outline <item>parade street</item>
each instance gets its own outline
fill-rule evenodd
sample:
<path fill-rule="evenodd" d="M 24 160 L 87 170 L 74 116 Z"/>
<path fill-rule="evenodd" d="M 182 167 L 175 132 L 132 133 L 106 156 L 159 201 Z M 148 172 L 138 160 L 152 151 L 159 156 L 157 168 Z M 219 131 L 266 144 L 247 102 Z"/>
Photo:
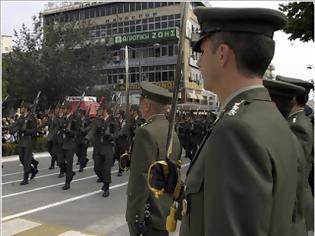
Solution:
<path fill-rule="evenodd" d="M 93 160 L 91 160 L 91 150 L 88 150 L 88 156 L 90 160 L 86 169 L 81 173 L 78 172 L 78 167 L 76 164 L 77 157 L 74 158 L 74 170 L 76 174 L 72 182 L 71 189 L 65 192 L 61 189 L 64 184 L 64 178 L 58 178 L 59 168 L 52 170 L 48 170 L 50 160 L 50 156 L 42 156 L 36 159 L 40 162 L 38 167 L 39 171 L 38 175 L 27 185 L 21 187 L 19 184 L 23 175 L 22 168 L 17 157 L 10 160 L 3 158 L 2 191 L 2 230 L 3 236 L 14 235 L 30 235 L 34 236 L 41 235 L 49 236 L 60 235 L 108 235 L 113 236 L 124 235 L 128 235 L 128 228 L 125 220 L 126 202 L 126 191 L 128 180 L 129 172 L 125 173 L 121 177 L 117 177 L 118 167 L 117 161 L 112 169 L 112 183 L 110 187 L 110 194 L 109 198 L 103 198 L 101 189 L 102 184 L 96 182 L 97 178 L 93 169 Z M 186 172 L 188 165 L 188 159 L 184 158 L 182 173 Z"/>

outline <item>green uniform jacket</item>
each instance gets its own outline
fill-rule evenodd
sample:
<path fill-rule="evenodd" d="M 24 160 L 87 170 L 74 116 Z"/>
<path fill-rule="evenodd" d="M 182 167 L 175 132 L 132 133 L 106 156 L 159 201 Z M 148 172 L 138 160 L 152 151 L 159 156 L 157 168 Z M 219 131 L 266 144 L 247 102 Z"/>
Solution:
<path fill-rule="evenodd" d="M 180 236 L 192 235 L 197 236 L 284 236 L 291 235 L 296 201 L 298 170 L 298 156 L 304 155 L 296 138 L 292 133 L 287 123 L 271 100 L 267 90 L 263 86 L 245 90 L 234 97 L 227 104 L 196 154 L 188 170 L 186 179 L 185 194 L 188 204 L 188 212 L 182 219 Z"/>
<path fill-rule="evenodd" d="M 164 115 L 157 115 L 149 119 L 147 123 L 137 129 L 135 136 L 131 159 L 130 173 L 127 191 L 127 203 L 126 218 L 127 222 L 132 224 L 135 223 L 136 215 L 138 215 L 140 221 L 143 221 L 145 208 L 146 203 L 150 204 L 151 223 L 150 227 L 161 230 L 166 230 L 166 218 L 169 213 L 170 207 L 173 201 L 173 197 L 169 194 L 165 194 L 158 199 L 155 198 L 153 193 L 149 191 L 147 184 L 147 173 L 150 165 L 157 160 L 165 160 L 166 156 L 166 149 L 167 135 L 169 123 Z M 172 159 L 177 160 L 181 158 L 181 151 L 178 138 L 175 132 L 174 133 Z"/>
<path fill-rule="evenodd" d="M 37 129 L 37 122 L 36 118 L 32 115 L 25 117 L 22 114 L 17 120 L 16 122 L 11 125 L 9 129 L 12 134 L 18 132 L 18 137 L 19 137 L 18 141 L 19 147 L 29 147 L 29 148 L 33 147 L 33 142 L 36 135 Z"/>
<path fill-rule="evenodd" d="M 313 127 L 309 118 L 305 114 L 303 109 L 302 111 L 291 114 L 288 119 L 292 132 L 295 134 L 303 148 L 305 156 L 306 168 L 304 183 L 305 194 L 304 205 L 305 209 L 304 209 L 307 228 L 309 230 L 314 230 L 314 201 L 308 181 L 308 178 L 312 168 L 313 160 L 313 146 L 314 140 L 313 131 Z"/>

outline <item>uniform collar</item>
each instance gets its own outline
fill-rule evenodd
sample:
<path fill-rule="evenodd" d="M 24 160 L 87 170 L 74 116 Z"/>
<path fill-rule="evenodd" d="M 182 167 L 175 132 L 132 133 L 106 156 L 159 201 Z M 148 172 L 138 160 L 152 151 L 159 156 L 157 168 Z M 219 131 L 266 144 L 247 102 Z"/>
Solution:
<path fill-rule="evenodd" d="M 155 114 L 151 116 L 146 120 L 149 122 L 151 122 L 155 120 L 165 119 L 165 117 L 166 119 L 165 114 Z"/>
<path fill-rule="evenodd" d="M 229 110 L 231 106 L 233 106 L 235 102 L 239 102 L 242 100 L 247 100 L 245 101 L 254 100 L 262 100 L 271 101 L 270 95 L 269 94 L 266 88 L 262 85 L 255 85 L 253 86 L 248 86 L 241 89 L 235 92 L 228 97 L 223 103 L 220 107 L 218 114 L 218 117 L 227 110 Z"/>
<path fill-rule="evenodd" d="M 290 118 L 295 115 L 300 114 L 298 113 L 304 112 L 304 108 L 300 108 L 300 109 L 290 114 L 288 118 Z"/>

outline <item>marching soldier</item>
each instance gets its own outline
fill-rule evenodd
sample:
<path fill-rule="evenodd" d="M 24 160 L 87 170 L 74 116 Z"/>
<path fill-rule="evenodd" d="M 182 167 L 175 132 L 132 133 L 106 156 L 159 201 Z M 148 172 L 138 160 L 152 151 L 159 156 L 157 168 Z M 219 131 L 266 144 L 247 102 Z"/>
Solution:
<path fill-rule="evenodd" d="M 33 150 L 33 139 L 36 135 L 37 129 L 37 123 L 36 119 L 33 114 L 30 113 L 31 104 L 24 102 L 21 107 L 21 115 L 13 125 L 9 127 L 11 134 L 18 132 L 19 158 L 24 168 L 23 181 L 19 185 L 24 185 L 28 184 L 29 176 L 31 172 L 31 180 L 35 177 L 38 172 L 37 168 L 35 168 L 31 165 L 33 159 L 32 148 Z"/>
<path fill-rule="evenodd" d="M 288 119 L 292 130 L 295 135 L 296 135 L 302 146 L 305 154 L 306 170 L 305 188 L 306 190 L 306 200 L 305 205 L 306 217 L 307 231 L 314 231 L 314 201 L 310 187 L 310 184 L 312 187 L 314 182 L 308 183 L 309 176 L 311 172 L 313 164 L 314 152 L 313 154 L 314 146 L 314 133 L 313 126 L 309 118 L 304 114 L 304 108 L 308 100 L 309 96 L 310 89 L 313 89 L 313 84 L 309 82 L 303 80 L 285 77 L 281 76 L 277 76 L 276 79 L 280 81 L 286 82 L 295 85 L 303 87 L 306 91 L 304 93 L 298 94 L 294 98 L 292 108 L 290 111 Z"/>
<path fill-rule="evenodd" d="M 71 111 L 71 107 L 70 103 L 65 103 L 64 106 L 65 107 L 65 111 L 64 116 L 60 119 L 59 130 L 60 133 L 62 138 L 61 147 L 61 152 L 59 152 L 58 163 L 59 166 L 61 170 L 61 174 L 66 172 L 65 185 L 61 189 L 66 190 L 70 189 L 70 184 L 72 180 L 75 173 L 73 170 L 73 159 L 75 151 L 75 135 L 77 131 L 76 129 L 75 122 L 75 118 Z"/>
<path fill-rule="evenodd" d="M 115 140 L 114 163 L 116 159 L 118 163 L 119 163 L 121 155 L 125 154 L 123 153 L 128 153 L 130 145 L 128 141 L 129 139 L 128 137 L 130 134 L 126 128 L 125 122 L 124 113 L 125 112 L 122 111 L 118 112 L 117 124 L 118 126 L 118 134 L 116 139 Z M 120 164 L 119 166 L 119 170 L 117 176 L 122 176 L 122 175 L 123 169 L 122 171 Z"/>
<path fill-rule="evenodd" d="M 81 109 L 79 114 L 77 118 L 76 119 L 76 134 L 75 139 L 76 143 L 75 154 L 77 155 L 80 165 L 80 167 L 79 172 L 83 172 L 84 168 L 86 167 L 89 160 L 87 157 L 87 152 L 88 146 L 86 142 L 84 142 L 88 129 L 86 128 L 89 126 L 90 122 L 89 118 L 85 116 L 87 111 Z"/>
<path fill-rule="evenodd" d="M 92 143 L 93 147 L 94 170 L 98 178 L 97 182 L 102 182 L 103 184 L 102 191 L 103 189 L 103 197 L 109 197 L 109 186 L 111 182 L 111 170 L 113 162 L 113 147 L 112 142 L 115 137 L 115 133 L 114 126 L 112 122 L 112 118 L 108 112 L 108 108 L 105 104 L 101 104 L 98 110 L 97 117 L 92 121 L 90 129 L 86 136 L 87 141 Z"/>
<path fill-rule="evenodd" d="M 169 123 L 165 116 L 166 109 L 172 98 L 172 94 L 160 87 L 154 85 L 148 82 L 141 82 L 142 96 L 140 102 L 140 109 L 143 116 L 146 121 L 141 127 L 136 130 L 132 152 L 131 159 L 130 173 L 127 192 L 127 201 L 126 220 L 128 224 L 130 235 L 168 235 L 166 228 L 166 218 L 173 200 L 172 195 L 166 194 L 157 200 L 147 187 L 146 175 L 150 164 L 157 160 L 165 160 L 166 156 L 166 150 L 167 132 Z M 178 138 L 174 132 L 173 149 L 173 154 L 172 159 L 180 159 L 181 152 Z"/>
<path fill-rule="evenodd" d="M 217 119 L 201 144 L 199 149 L 193 159 L 187 173 L 182 204 L 182 220 L 180 232 L 180 236 L 193 235 L 218 235 L 222 236 L 241 235 L 270 236 L 291 235 L 296 198 L 296 191 L 298 184 L 298 158 L 304 154 L 296 138 L 292 133 L 288 125 L 272 102 L 266 88 L 262 87 L 262 78 L 273 57 L 275 44 L 272 38 L 275 31 L 283 28 L 287 21 L 285 16 L 278 11 L 269 9 L 214 8 L 196 7 L 194 11 L 201 26 L 201 36 L 193 49 L 201 54 L 197 64 L 204 79 L 205 89 L 210 90 L 217 94 L 221 105 Z"/>
<path fill-rule="evenodd" d="M 49 168 L 50 170 L 55 168 L 55 163 L 57 159 L 57 155 L 55 146 L 58 145 L 57 142 L 58 121 L 58 119 L 59 107 L 56 107 L 53 112 L 49 113 L 47 122 L 48 126 L 47 145 L 48 151 L 51 156 L 51 163 Z"/>

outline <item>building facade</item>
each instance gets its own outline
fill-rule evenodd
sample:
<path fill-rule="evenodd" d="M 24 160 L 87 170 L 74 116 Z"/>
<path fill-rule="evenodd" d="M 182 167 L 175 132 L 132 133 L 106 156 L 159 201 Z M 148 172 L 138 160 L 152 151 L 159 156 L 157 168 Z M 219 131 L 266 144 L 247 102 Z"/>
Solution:
<path fill-rule="evenodd" d="M 1 52 L 4 53 L 8 53 L 12 52 L 12 36 L 6 35 L 2 35 L 1 38 Z"/>
<path fill-rule="evenodd" d="M 125 56 L 124 47 L 128 46 L 128 52 L 130 101 L 133 105 L 139 102 L 140 93 L 139 82 L 145 80 L 156 83 L 158 85 L 171 90 L 174 86 L 175 73 L 177 60 L 182 7 L 183 3 L 179 2 L 91 2 L 84 3 L 80 2 L 78 3 L 55 5 L 51 4 L 42 14 L 47 23 L 87 20 L 91 23 L 91 28 L 89 29 L 91 41 L 107 44 L 110 49 L 112 61 L 103 65 L 102 72 L 104 78 L 102 86 L 111 87 L 113 90 L 122 92 L 122 97 L 124 97 L 125 85 Z M 203 80 L 196 64 L 199 55 L 191 51 L 191 43 L 192 33 L 196 32 L 199 28 L 196 17 L 193 13 L 193 8 L 198 5 L 205 5 L 200 2 L 192 2 L 189 7 L 186 26 L 186 34 L 184 46 L 184 58 L 188 58 L 184 62 L 184 77 L 181 82 L 180 95 L 182 103 L 196 103 L 203 104 L 209 101 L 208 96 L 216 96 L 211 93 L 205 94 L 203 91 Z"/>

